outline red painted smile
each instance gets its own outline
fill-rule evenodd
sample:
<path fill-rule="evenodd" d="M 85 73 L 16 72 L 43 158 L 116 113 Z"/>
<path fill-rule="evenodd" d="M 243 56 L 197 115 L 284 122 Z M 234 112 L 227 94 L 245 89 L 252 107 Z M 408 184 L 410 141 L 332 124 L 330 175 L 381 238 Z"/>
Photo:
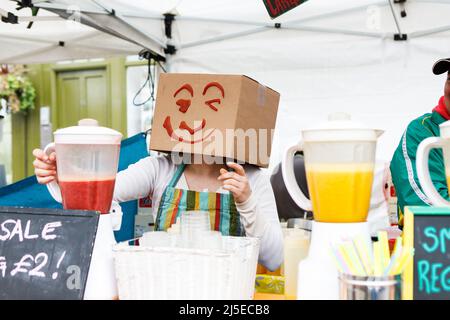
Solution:
<path fill-rule="evenodd" d="M 192 144 L 204 141 L 206 139 L 211 135 L 214 130 L 215 129 L 212 130 L 205 136 L 200 139 L 194 140 L 187 140 L 184 138 L 179 136 L 175 133 L 171 123 L 170 116 L 167 116 L 164 121 L 163 126 L 166 130 L 169 136 L 173 139 L 181 142 L 188 143 Z M 206 120 L 202 118 L 202 121 L 201 125 L 193 129 L 187 125 L 185 121 L 181 121 L 180 126 L 179 124 L 179 129 L 184 130 L 185 130 L 190 133 L 189 134 L 193 136 L 195 133 L 203 129 L 206 125 Z"/>

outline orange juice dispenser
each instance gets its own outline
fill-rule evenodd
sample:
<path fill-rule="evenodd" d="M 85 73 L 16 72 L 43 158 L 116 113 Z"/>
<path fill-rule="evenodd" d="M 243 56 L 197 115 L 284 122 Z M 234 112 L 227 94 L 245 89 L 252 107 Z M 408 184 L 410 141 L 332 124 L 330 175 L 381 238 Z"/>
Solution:
<path fill-rule="evenodd" d="M 297 299 L 338 299 L 338 273 L 331 256 L 331 247 L 343 240 L 362 234 L 369 244 L 371 240 L 367 218 L 369 208 L 375 161 L 377 139 L 384 131 L 373 129 L 351 119 L 350 115 L 343 113 L 334 113 L 329 116 L 327 121 L 302 131 L 303 140 L 288 149 L 282 162 L 282 171 L 287 190 L 296 204 L 305 210 L 313 211 L 314 220 L 312 226 L 311 243 L 307 258 L 299 263 L 298 274 Z M 293 160 L 296 152 L 304 152 L 308 189 L 311 200 L 303 194 L 295 179 L 293 168 Z"/>

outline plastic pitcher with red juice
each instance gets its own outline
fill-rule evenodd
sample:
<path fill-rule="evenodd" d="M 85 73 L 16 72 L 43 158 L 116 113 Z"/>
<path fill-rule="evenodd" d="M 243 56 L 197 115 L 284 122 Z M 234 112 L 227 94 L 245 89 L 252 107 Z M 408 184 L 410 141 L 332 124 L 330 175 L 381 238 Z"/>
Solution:
<path fill-rule="evenodd" d="M 75 126 L 58 130 L 54 133 L 55 143 L 46 147 L 46 152 L 49 153 L 56 149 L 58 183 L 62 198 L 62 202 L 65 209 L 82 210 L 94 210 L 104 214 L 109 213 L 113 197 L 116 176 L 122 135 L 117 131 L 107 128 L 98 126 L 97 120 L 89 119 L 83 119 Z"/>

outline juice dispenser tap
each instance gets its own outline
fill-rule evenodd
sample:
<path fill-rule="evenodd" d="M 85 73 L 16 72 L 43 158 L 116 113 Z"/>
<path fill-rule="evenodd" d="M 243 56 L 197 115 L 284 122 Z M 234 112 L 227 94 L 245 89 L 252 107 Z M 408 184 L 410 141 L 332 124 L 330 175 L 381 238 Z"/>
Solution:
<path fill-rule="evenodd" d="M 363 235 L 369 244 L 371 240 L 367 219 L 369 208 L 375 161 L 376 145 L 377 140 L 383 131 L 370 128 L 356 121 L 351 120 L 350 114 L 342 113 L 334 113 L 328 117 L 328 121 L 302 131 L 303 140 L 288 149 L 282 163 L 282 171 L 287 190 L 296 204 L 305 210 L 313 211 L 311 242 L 307 258 L 300 262 L 298 269 L 298 276 L 297 299 L 338 299 L 339 295 L 338 284 L 338 273 L 331 256 L 331 247 L 345 239 L 359 235 Z M 304 155 L 308 189 L 311 201 L 305 196 L 296 182 L 293 167 L 293 161 L 295 153 L 303 150 Z"/>
<path fill-rule="evenodd" d="M 119 157 L 122 134 L 112 129 L 98 126 L 97 120 L 91 119 L 82 119 L 76 126 L 60 129 L 54 132 L 54 143 L 47 145 L 44 151 L 49 154 L 55 150 L 57 155 L 57 182 L 52 182 L 47 185 L 49 191 L 54 198 L 63 204 L 64 209 L 85 210 L 99 211 L 100 215 L 98 227 L 85 290 L 84 299 L 113 299 L 117 297 L 117 289 L 114 270 L 112 247 L 116 242 L 114 236 L 110 210 L 112 202 Z"/>

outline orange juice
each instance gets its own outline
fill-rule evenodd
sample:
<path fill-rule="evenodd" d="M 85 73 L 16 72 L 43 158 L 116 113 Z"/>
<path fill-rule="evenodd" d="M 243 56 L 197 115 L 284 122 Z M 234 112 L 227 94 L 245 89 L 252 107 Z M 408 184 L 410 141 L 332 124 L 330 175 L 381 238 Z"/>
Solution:
<path fill-rule="evenodd" d="M 313 207 L 314 220 L 321 222 L 338 222 L 342 223 L 351 222 L 365 222 L 368 214 L 373 177 L 374 164 L 370 163 L 362 163 L 358 164 L 350 163 L 340 164 L 312 164 L 306 165 L 308 187 Z"/>

